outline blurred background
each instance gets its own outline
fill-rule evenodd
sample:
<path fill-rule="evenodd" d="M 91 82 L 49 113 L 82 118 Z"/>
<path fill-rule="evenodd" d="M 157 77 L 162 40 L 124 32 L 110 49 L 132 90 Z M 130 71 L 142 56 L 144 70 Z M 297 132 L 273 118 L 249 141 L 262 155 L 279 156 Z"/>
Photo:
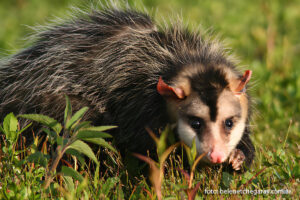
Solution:
<path fill-rule="evenodd" d="M 254 102 L 253 119 L 251 123 L 254 142 L 258 148 L 262 145 L 274 150 L 286 140 L 286 146 L 291 153 L 299 155 L 300 149 L 300 49 L 300 0 L 246 0 L 242 1 L 230 0 L 143 0 L 135 1 L 131 0 L 128 4 L 140 6 L 143 4 L 149 10 L 153 10 L 153 17 L 158 21 L 178 15 L 182 16 L 184 23 L 188 24 L 191 29 L 200 25 L 204 30 L 208 29 L 222 38 L 239 58 L 244 69 L 253 69 L 253 75 L 251 92 Z M 87 6 L 93 1 L 81 0 L 0 0 L 0 58 L 13 54 L 30 44 L 26 44 L 27 37 L 35 32 L 29 27 L 46 24 L 57 17 L 67 18 L 71 6 Z"/>

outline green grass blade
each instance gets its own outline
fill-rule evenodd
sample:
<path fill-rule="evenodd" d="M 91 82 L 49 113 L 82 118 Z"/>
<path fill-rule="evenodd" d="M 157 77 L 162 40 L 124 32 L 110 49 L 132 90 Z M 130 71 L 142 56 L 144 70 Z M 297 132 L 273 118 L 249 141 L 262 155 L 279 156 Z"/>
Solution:
<path fill-rule="evenodd" d="M 20 134 L 23 132 L 33 124 L 31 123 L 30 123 L 25 127 L 23 128 L 17 133 Z"/>

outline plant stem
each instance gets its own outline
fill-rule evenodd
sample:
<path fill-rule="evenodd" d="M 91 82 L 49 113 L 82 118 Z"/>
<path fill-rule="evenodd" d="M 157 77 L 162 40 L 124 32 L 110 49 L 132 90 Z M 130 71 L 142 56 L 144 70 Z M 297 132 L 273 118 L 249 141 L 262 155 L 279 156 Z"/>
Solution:
<path fill-rule="evenodd" d="M 49 186 L 53 178 L 53 174 L 56 169 L 58 164 L 64 153 L 65 149 L 64 147 L 61 151 L 62 146 L 60 144 L 56 149 L 56 155 L 54 160 L 51 165 L 50 169 L 47 173 L 45 180 L 45 182 L 43 186 L 44 189 L 47 189 Z"/>

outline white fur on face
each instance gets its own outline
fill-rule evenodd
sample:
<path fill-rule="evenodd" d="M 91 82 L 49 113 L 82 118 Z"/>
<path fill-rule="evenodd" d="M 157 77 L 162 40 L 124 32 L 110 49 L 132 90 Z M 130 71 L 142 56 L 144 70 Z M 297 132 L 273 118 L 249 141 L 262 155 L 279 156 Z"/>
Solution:
<path fill-rule="evenodd" d="M 241 139 L 242 138 L 245 127 L 245 121 L 243 120 L 241 120 L 236 124 L 235 125 L 229 136 L 229 141 L 227 145 L 228 150 L 229 154 L 230 154 L 232 150 L 234 150 L 236 146 L 237 146 Z"/>
<path fill-rule="evenodd" d="M 198 154 L 202 154 L 203 153 L 202 144 L 199 140 L 195 132 L 191 127 L 190 125 L 185 122 L 181 119 L 179 119 L 178 122 L 178 132 L 180 140 L 184 142 L 184 143 L 190 147 L 192 146 L 193 142 L 194 139 L 195 141 L 196 147 Z"/>
<path fill-rule="evenodd" d="M 206 130 L 202 134 L 204 134 L 203 141 L 199 140 L 196 132 L 189 124 L 187 119 L 184 119 L 184 115 L 178 117 L 178 130 L 179 138 L 187 145 L 191 147 L 194 139 L 195 141 L 198 154 L 201 154 L 205 152 L 208 153 L 206 157 L 203 161 L 208 161 L 211 151 L 215 150 L 223 152 L 225 156 L 222 161 L 223 162 L 227 159 L 230 154 L 236 147 L 242 138 L 245 127 L 246 117 L 245 111 L 241 110 L 243 106 L 240 106 L 239 99 L 233 95 L 230 91 L 223 91 L 220 96 L 217 103 L 218 110 L 218 114 L 217 118 L 215 122 L 210 121 L 209 112 L 209 108 L 201 102 L 195 100 L 186 110 L 189 116 L 193 116 L 202 118 L 205 122 Z M 235 117 L 234 126 L 228 135 L 221 135 L 225 134 L 224 125 L 225 120 L 232 117 Z"/>
<path fill-rule="evenodd" d="M 235 96 L 232 92 L 228 91 L 223 91 L 220 96 L 218 100 L 218 114 L 217 121 L 219 121 L 222 123 L 228 118 L 237 115 L 241 116 L 240 117 L 235 123 L 233 128 L 230 132 L 228 136 L 229 137 L 228 142 L 226 145 L 226 157 L 228 157 L 231 152 L 235 149 L 237 145 L 240 141 L 243 135 L 245 127 L 247 112 L 247 111 L 240 103 L 240 99 Z"/>

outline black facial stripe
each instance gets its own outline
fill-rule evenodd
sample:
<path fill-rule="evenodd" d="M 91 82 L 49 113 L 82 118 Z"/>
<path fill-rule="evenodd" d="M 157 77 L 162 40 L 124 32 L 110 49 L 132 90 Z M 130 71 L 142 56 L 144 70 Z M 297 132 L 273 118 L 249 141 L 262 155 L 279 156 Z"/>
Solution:
<path fill-rule="evenodd" d="M 227 87 L 228 87 L 228 82 L 225 75 L 222 71 L 217 69 L 212 66 L 208 66 L 205 70 L 191 78 L 191 83 L 193 90 L 197 91 L 201 100 L 209 107 L 210 113 L 210 117 L 211 121 L 215 122 L 218 114 L 218 110 L 217 105 L 218 99 L 222 91 Z"/>
<path fill-rule="evenodd" d="M 209 90 L 200 92 L 200 94 L 199 95 L 204 104 L 205 104 L 209 107 L 210 117 L 211 121 L 215 122 L 218 112 L 217 105 L 217 101 L 220 94 L 221 93 L 213 89 Z"/>

